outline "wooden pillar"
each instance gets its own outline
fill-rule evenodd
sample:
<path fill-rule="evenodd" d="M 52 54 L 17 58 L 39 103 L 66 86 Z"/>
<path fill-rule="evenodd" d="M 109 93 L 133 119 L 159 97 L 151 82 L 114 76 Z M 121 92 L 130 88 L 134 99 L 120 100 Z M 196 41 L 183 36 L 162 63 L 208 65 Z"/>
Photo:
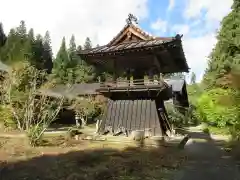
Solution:
<path fill-rule="evenodd" d="M 133 76 L 134 84 L 139 85 L 145 84 L 144 83 L 144 72 L 140 70 L 135 70 L 133 74 Z"/>
<path fill-rule="evenodd" d="M 104 83 L 102 75 L 99 75 L 98 77 L 98 81 L 100 85 L 100 86 L 104 86 Z"/>
<path fill-rule="evenodd" d="M 117 81 L 117 64 L 115 58 L 113 61 L 113 68 L 114 66 L 113 70 L 114 68 L 113 79 L 113 83 L 116 83 Z"/>
<path fill-rule="evenodd" d="M 76 127 L 79 128 L 81 127 L 81 125 L 79 121 L 80 119 L 79 113 L 75 112 L 75 117 Z"/>
<path fill-rule="evenodd" d="M 127 69 L 127 82 L 129 87 L 130 85 L 131 81 L 130 83 L 131 79 L 131 70 L 129 69 Z"/>
<path fill-rule="evenodd" d="M 153 82 L 154 74 L 153 69 L 150 69 L 148 73 L 148 76 L 149 82 Z"/>

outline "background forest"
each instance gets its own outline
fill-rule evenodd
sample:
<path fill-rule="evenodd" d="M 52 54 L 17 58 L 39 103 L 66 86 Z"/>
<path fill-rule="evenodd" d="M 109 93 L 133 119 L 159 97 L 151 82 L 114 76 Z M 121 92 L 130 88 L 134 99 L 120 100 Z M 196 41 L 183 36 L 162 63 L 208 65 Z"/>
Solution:
<path fill-rule="evenodd" d="M 188 92 L 191 105 L 187 114 L 183 116 L 173 110 L 169 111 L 172 121 L 177 125 L 181 124 L 188 125 L 193 123 L 197 124 L 204 123 L 211 127 L 218 129 L 225 128 L 227 133 L 231 133 L 237 139 L 240 135 L 240 57 L 240 0 L 234 0 L 232 7 L 232 11 L 223 19 L 217 37 L 218 42 L 209 56 L 209 62 L 202 81 L 196 84 L 196 75 L 192 73 L 190 82 L 188 85 Z M 93 67 L 87 65 L 76 53 L 81 49 L 87 49 L 92 48 L 91 40 L 87 37 L 83 46 L 76 44 L 74 35 L 73 34 L 67 47 L 64 36 L 58 52 L 53 58 L 51 43 L 51 39 L 48 30 L 45 35 L 35 35 L 33 29 L 27 29 L 24 21 L 21 21 L 19 27 L 11 29 L 8 35 L 4 33 L 2 24 L 0 24 L 0 60 L 11 67 L 15 67 L 23 62 L 40 71 L 46 72 L 42 82 L 53 82 L 56 84 L 72 84 L 76 83 L 96 81 L 97 73 Z M 20 78 L 26 78 L 20 83 L 29 82 L 26 74 L 22 74 Z M 17 86 L 18 91 L 27 91 Z M 38 80 L 40 79 L 38 75 Z"/>

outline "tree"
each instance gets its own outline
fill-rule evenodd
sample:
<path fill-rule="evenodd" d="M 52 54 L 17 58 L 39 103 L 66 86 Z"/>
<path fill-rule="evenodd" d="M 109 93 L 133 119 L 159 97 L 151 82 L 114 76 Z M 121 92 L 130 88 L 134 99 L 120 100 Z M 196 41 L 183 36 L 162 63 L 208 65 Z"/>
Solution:
<path fill-rule="evenodd" d="M 7 38 L 6 37 L 6 36 L 4 32 L 2 23 L 0 21 L 0 49 L 3 45 L 4 46 L 5 43 Z"/>
<path fill-rule="evenodd" d="M 18 39 L 19 39 L 17 35 L 16 30 L 12 28 L 9 33 L 7 37 L 6 43 L 5 44 L 1 49 L 1 57 L 0 57 L 3 62 L 7 64 L 12 64 L 12 63 L 17 61 L 19 60 L 18 56 L 19 52 L 18 45 L 17 47 Z"/>
<path fill-rule="evenodd" d="M 18 28 L 17 26 L 17 32 L 19 36 L 23 39 L 24 38 L 26 38 L 27 33 L 26 35 L 27 31 L 25 21 L 21 20 L 23 21 L 20 21 L 20 24 Z"/>
<path fill-rule="evenodd" d="M 38 144 L 42 139 L 43 134 L 51 122 L 55 120 L 58 113 L 62 107 L 63 102 L 63 98 L 50 99 L 45 95 L 39 93 L 39 89 L 37 85 L 39 80 L 41 76 L 45 76 L 43 71 L 40 71 L 26 63 L 16 63 L 12 68 L 7 77 L 4 81 L 1 90 L 1 95 L 3 100 L 3 104 L 9 109 L 17 128 L 21 130 L 26 132 L 28 136 L 30 144 L 34 146 Z M 53 85 L 50 83 L 43 88 L 51 87 Z"/>
<path fill-rule="evenodd" d="M 81 45 L 80 44 L 77 48 L 77 51 L 81 51 L 83 49 Z"/>
<path fill-rule="evenodd" d="M 44 64 L 44 68 L 48 74 L 50 74 L 52 70 L 53 66 L 53 62 L 52 57 L 53 57 L 51 45 L 51 40 L 49 32 L 47 31 L 45 34 L 44 38 L 43 39 L 43 54 Z"/>
<path fill-rule="evenodd" d="M 35 41 L 34 30 L 31 28 L 28 32 L 27 36 L 27 40 L 25 46 L 24 50 L 25 48 L 25 54 L 28 59 L 29 60 L 32 54 L 32 47 Z"/>
<path fill-rule="evenodd" d="M 1 51 L 1 58 L 3 61 L 4 62 L 11 65 L 13 63 L 26 60 L 27 55 L 28 55 L 31 48 L 30 49 L 27 33 L 26 26 L 24 21 L 21 21 L 19 27 L 15 28 L 16 29 L 11 29 L 8 35 L 7 40 L 4 46 Z"/>
<path fill-rule="evenodd" d="M 34 41 L 35 37 L 34 35 L 34 31 L 32 27 L 28 32 L 27 36 L 29 40 Z"/>
<path fill-rule="evenodd" d="M 89 37 L 87 37 L 84 44 L 84 50 L 87 50 L 92 48 L 92 43 Z"/>
<path fill-rule="evenodd" d="M 222 87 L 222 85 L 223 81 L 220 79 L 224 78 L 224 76 L 228 74 L 234 69 L 239 66 L 240 62 L 240 56 L 239 58 L 240 50 L 240 35 L 239 37 L 240 29 L 240 5 L 239 0 L 234 0 L 232 7 L 232 11 L 223 19 L 221 23 L 221 27 L 217 37 L 218 42 L 217 43 L 210 56 L 210 59 L 207 70 L 206 70 L 204 78 L 205 83 L 212 87 L 214 86 L 218 86 Z M 229 84 L 225 81 L 224 84 Z M 218 80 L 220 80 L 220 84 L 219 82 Z"/>
<path fill-rule="evenodd" d="M 64 66 L 68 65 L 69 61 L 68 54 L 66 48 L 66 44 L 65 37 L 63 37 L 61 45 L 56 57 L 55 62 L 56 64 L 60 66 L 63 65 L 61 66 L 65 65 Z"/>
<path fill-rule="evenodd" d="M 39 33 L 36 38 L 32 43 L 31 53 L 28 58 L 28 60 L 32 66 L 33 66 L 39 70 L 43 70 L 44 68 L 43 51 L 43 40 L 41 35 Z"/>
<path fill-rule="evenodd" d="M 63 37 L 61 45 L 56 57 L 56 59 L 54 61 L 53 78 L 59 83 L 67 83 L 68 81 L 68 75 L 67 70 L 69 67 L 69 58 L 68 53 L 66 49 L 66 44 L 65 37 Z"/>
<path fill-rule="evenodd" d="M 75 37 L 76 36 L 72 35 L 70 40 L 69 47 L 69 52 L 71 53 L 76 51 L 77 47 L 75 41 Z"/>
<path fill-rule="evenodd" d="M 72 68 L 74 68 L 79 62 L 80 64 L 80 58 L 77 54 L 77 47 L 75 41 L 75 37 L 73 34 L 70 40 L 68 54 L 69 54 L 69 58 L 70 64 L 69 66 Z"/>
<path fill-rule="evenodd" d="M 190 82 L 191 84 L 195 84 L 196 82 L 196 75 L 193 71 L 191 74 L 191 78 Z"/>

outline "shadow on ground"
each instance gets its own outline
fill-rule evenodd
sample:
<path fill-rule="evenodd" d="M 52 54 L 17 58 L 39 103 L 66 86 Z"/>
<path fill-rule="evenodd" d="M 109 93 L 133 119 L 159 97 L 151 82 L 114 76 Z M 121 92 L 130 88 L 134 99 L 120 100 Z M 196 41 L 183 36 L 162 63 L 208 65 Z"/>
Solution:
<path fill-rule="evenodd" d="M 233 180 L 240 179 L 238 164 L 234 159 L 228 152 L 224 151 L 224 146 L 226 141 L 222 139 L 216 139 L 211 137 L 210 133 L 206 132 L 205 133 L 201 132 L 196 132 L 188 132 L 190 139 L 186 145 L 184 150 L 188 158 L 188 160 L 182 167 L 176 175 L 175 174 L 174 180 L 215 180 Z"/>
<path fill-rule="evenodd" d="M 190 139 L 183 151 L 173 147 L 147 148 L 128 148 L 120 150 L 104 147 L 97 149 L 79 150 L 70 152 L 63 154 L 59 154 L 58 152 L 50 153 L 31 158 L 29 157 L 13 162 L 2 162 L 0 165 L 0 179 L 3 180 L 61 180 L 144 180 L 159 180 L 164 178 L 168 180 L 229 180 L 240 179 L 239 172 L 236 162 L 225 152 L 221 148 L 224 143 L 224 141 L 212 139 L 210 135 L 202 132 L 188 132 Z"/>
<path fill-rule="evenodd" d="M 44 155 L 16 162 L 2 162 L 0 165 L 0 180 L 38 180 L 36 179 L 44 180 L 108 180 L 133 179 L 131 180 L 140 179 L 159 179 L 172 176 L 171 172 L 178 168 L 183 161 L 184 163 L 185 156 L 177 150 L 173 148 L 159 148 L 149 149 L 129 148 L 122 150 L 118 150 L 107 148 L 100 148 L 102 149 L 89 150 L 70 152 L 63 154 Z"/>

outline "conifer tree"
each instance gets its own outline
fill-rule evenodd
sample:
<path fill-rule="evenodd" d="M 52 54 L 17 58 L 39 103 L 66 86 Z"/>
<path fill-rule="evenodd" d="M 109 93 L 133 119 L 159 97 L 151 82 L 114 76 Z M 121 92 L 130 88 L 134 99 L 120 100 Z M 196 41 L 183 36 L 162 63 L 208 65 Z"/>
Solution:
<path fill-rule="evenodd" d="M 191 74 L 191 76 L 190 83 L 193 84 L 197 83 L 196 82 L 196 75 L 193 71 Z"/>
<path fill-rule="evenodd" d="M 223 82 L 225 78 L 224 77 L 234 69 L 239 67 L 240 65 L 240 56 L 239 58 L 240 50 L 240 35 L 239 37 L 240 31 L 240 1 L 238 0 L 234 0 L 233 3 L 232 7 L 232 11 L 225 17 L 221 23 L 221 27 L 217 37 L 218 42 L 217 43 L 210 56 L 210 59 L 207 70 L 206 70 L 204 78 L 204 82 L 211 88 L 215 86 L 219 86 L 221 87 L 228 84 L 228 82 Z"/>
<path fill-rule="evenodd" d="M 31 54 L 31 56 L 29 58 L 30 64 L 36 67 L 37 69 L 42 70 L 44 69 L 44 65 L 43 52 L 43 39 L 41 35 L 39 34 L 38 34 L 32 45 Z"/>
<path fill-rule="evenodd" d="M 78 64 L 79 64 L 80 59 L 78 55 L 77 54 L 77 47 L 75 41 L 75 37 L 73 34 L 70 40 L 68 54 L 69 52 L 69 55 L 70 67 L 73 68 Z"/>
<path fill-rule="evenodd" d="M 28 32 L 27 36 L 27 40 L 25 46 L 25 56 L 26 56 L 28 60 L 30 60 L 32 53 L 32 47 L 34 43 L 35 39 L 34 34 L 34 30 L 31 28 Z"/>
<path fill-rule="evenodd" d="M 55 79 L 58 83 L 67 83 L 68 81 L 68 74 L 67 70 L 69 65 L 69 60 L 68 53 L 66 49 L 66 44 L 65 37 L 63 37 L 61 45 L 56 57 L 56 59 L 54 61 L 53 75 Z"/>
<path fill-rule="evenodd" d="M 84 44 L 84 50 L 87 50 L 92 48 L 92 43 L 89 37 L 87 37 Z"/>
<path fill-rule="evenodd" d="M 83 50 L 82 46 L 80 44 L 77 48 L 77 51 L 79 51 Z"/>
<path fill-rule="evenodd" d="M 63 37 L 61 45 L 56 57 L 55 62 L 57 66 L 63 66 L 67 67 L 69 63 L 68 52 L 67 54 L 66 44 L 65 37 Z"/>
<path fill-rule="evenodd" d="M 9 33 L 7 37 L 7 39 L 4 46 L 1 49 L 1 58 L 2 62 L 6 63 L 4 64 L 9 64 L 9 65 L 16 61 L 17 61 L 18 57 L 18 55 L 19 51 L 17 46 L 18 40 L 19 39 L 17 35 L 16 30 L 12 28 Z"/>
<path fill-rule="evenodd" d="M 18 35 L 22 38 L 26 38 L 27 31 L 25 21 L 21 20 L 23 21 L 20 21 L 20 24 L 18 28 L 17 26 L 17 31 Z"/>
<path fill-rule="evenodd" d="M 45 34 L 44 38 L 43 39 L 43 52 L 44 66 L 45 70 L 46 68 L 47 73 L 51 73 L 53 66 L 53 61 L 52 57 L 53 57 L 51 45 L 51 40 L 49 32 L 47 31 Z"/>
<path fill-rule="evenodd" d="M 6 37 L 6 36 L 4 32 L 2 23 L 0 21 L 0 49 L 3 45 L 4 46 L 5 43 L 7 38 Z"/>
<path fill-rule="evenodd" d="M 27 36 L 28 40 L 32 41 L 33 42 L 35 38 L 34 33 L 34 31 L 32 27 L 28 32 Z"/>

